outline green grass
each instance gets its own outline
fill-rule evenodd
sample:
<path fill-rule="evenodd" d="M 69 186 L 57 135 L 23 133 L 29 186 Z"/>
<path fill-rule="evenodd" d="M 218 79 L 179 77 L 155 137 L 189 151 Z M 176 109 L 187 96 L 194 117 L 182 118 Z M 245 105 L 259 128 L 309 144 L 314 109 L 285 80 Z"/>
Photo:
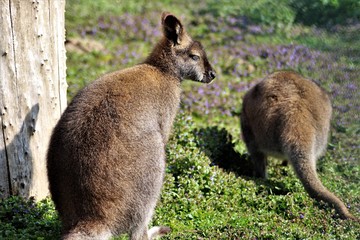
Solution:
<path fill-rule="evenodd" d="M 68 95 L 69 100 L 84 86 L 104 73 L 136 64 L 144 59 L 160 36 L 158 31 L 161 12 L 165 10 L 173 12 L 182 18 L 189 33 L 202 42 L 218 75 L 212 86 L 185 81 L 181 107 L 167 149 L 167 169 L 162 193 L 151 225 L 168 225 L 173 231 L 162 239 L 360 239 L 360 223 L 341 220 L 332 208 L 310 198 L 290 167 L 284 167 L 278 159 L 271 159 L 268 170 L 269 180 L 261 180 L 251 176 L 252 168 L 245 146 L 240 135 L 239 114 L 241 110 L 242 97 L 249 85 L 276 69 L 278 65 L 282 68 L 292 68 L 316 80 L 331 94 L 334 107 L 331 135 L 326 155 L 318 160 L 318 174 L 324 185 L 341 198 L 355 216 L 360 217 L 360 124 L 359 113 L 360 63 L 359 59 L 360 43 L 359 25 L 354 24 L 347 28 L 339 26 L 331 29 L 304 26 L 291 22 L 294 18 L 285 1 L 278 2 L 285 6 L 279 13 L 274 10 L 274 16 L 265 11 L 260 20 L 255 14 L 266 5 L 267 0 L 259 1 L 255 10 L 241 11 L 245 18 L 236 15 L 236 9 L 252 9 L 245 1 L 224 1 L 200 1 L 195 4 L 190 1 L 151 1 L 67 0 L 66 25 L 68 38 L 91 39 L 102 45 L 104 50 L 96 52 L 80 52 L 68 51 L 67 56 L 67 80 L 69 84 Z M 0 201 L 0 238 L 11 239 L 47 239 L 53 239 L 59 236 L 59 222 L 52 203 L 48 198 L 44 203 L 46 208 L 31 207 L 36 203 L 27 203 L 17 198 Z M 32 208 L 36 213 L 21 212 L 22 225 L 18 225 L 19 214 L 13 209 L 20 209 Z M 296 62 L 290 63 L 292 53 Z M 40 221 L 39 225 L 28 223 Z"/>

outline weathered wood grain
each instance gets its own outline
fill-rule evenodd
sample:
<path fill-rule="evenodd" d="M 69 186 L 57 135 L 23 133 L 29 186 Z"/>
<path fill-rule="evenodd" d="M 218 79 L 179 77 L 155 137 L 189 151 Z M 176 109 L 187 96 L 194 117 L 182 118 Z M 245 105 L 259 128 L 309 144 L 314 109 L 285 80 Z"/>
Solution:
<path fill-rule="evenodd" d="M 1 126 L 0 139 L 0 198 L 10 194 L 19 195 L 26 197 L 33 196 L 39 200 L 48 194 L 48 187 L 46 171 L 46 152 L 51 132 L 66 105 L 66 88 L 65 45 L 64 14 L 65 0 L 48 1 L 42 0 L 0 0 L 0 107 Z"/>

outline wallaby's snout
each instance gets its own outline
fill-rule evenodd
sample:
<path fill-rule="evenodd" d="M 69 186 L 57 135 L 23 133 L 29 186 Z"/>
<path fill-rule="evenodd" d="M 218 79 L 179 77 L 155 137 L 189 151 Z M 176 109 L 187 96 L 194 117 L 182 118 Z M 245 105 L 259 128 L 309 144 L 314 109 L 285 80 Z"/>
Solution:
<path fill-rule="evenodd" d="M 204 75 L 203 79 L 198 82 L 209 83 L 210 83 L 214 80 L 216 76 L 216 72 L 213 70 L 209 70 L 211 71 L 206 72 Z"/>
<path fill-rule="evenodd" d="M 204 57 L 203 55 L 204 61 L 204 67 L 205 73 L 203 75 L 203 79 L 199 82 L 210 83 L 214 80 L 216 76 L 216 72 L 211 65 L 208 60 L 206 55 L 205 51 L 203 51 Z"/>
<path fill-rule="evenodd" d="M 200 81 L 206 83 L 210 83 L 214 80 L 216 76 L 216 72 L 212 67 L 210 64 L 211 63 L 207 63 L 206 73 L 204 75 L 203 81 Z"/>
<path fill-rule="evenodd" d="M 209 80 L 210 78 L 212 82 L 213 78 L 214 80 L 216 76 L 216 72 L 213 70 L 212 69 L 209 73 Z"/>

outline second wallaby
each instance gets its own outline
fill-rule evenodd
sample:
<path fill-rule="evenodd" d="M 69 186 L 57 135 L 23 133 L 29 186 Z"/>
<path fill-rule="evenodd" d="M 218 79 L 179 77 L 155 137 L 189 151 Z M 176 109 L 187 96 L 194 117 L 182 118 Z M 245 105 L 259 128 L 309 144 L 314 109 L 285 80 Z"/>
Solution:
<path fill-rule="evenodd" d="M 289 161 L 306 190 L 310 196 L 318 200 L 322 200 L 334 206 L 342 218 L 356 219 L 348 210 L 344 203 L 336 196 L 323 186 L 317 175 L 316 168 L 316 161 L 326 150 L 330 125 L 332 110 L 330 99 L 327 93 L 315 83 L 292 71 L 278 71 L 268 76 L 248 91 L 244 97 L 243 102 L 243 108 L 241 114 L 241 126 L 243 137 L 252 160 L 255 170 L 255 176 L 265 178 L 266 172 L 267 157 L 268 155 L 282 158 Z"/>
<path fill-rule="evenodd" d="M 107 239 L 117 234 L 128 233 L 131 240 L 141 240 L 150 239 L 171 231 L 168 227 L 154 227 L 148 230 L 148 226 L 161 190 L 165 168 L 165 148 L 180 101 L 180 83 L 185 79 L 208 83 L 215 79 L 215 72 L 209 62 L 203 47 L 200 42 L 193 40 L 187 33 L 180 20 L 170 13 L 163 13 L 161 19 L 163 31 L 163 37 L 143 63 L 132 67 L 104 75 L 87 86 L 76 95 L 65 111 L 54 129 L 48 150 L 47 165 L 51 195 L 63 225 L 62 239 Z"/>

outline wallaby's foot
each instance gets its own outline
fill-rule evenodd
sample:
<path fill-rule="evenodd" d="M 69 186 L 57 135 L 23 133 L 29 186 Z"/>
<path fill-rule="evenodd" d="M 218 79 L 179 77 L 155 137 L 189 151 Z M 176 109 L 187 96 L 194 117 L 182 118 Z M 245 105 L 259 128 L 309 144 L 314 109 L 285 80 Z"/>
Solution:
<path fill-rule="evenodd" d="M 171 229 L 169 227 L 163 226 L 156 226 L 149 229 L 148 233 L 148 237 L 150 240 L 156 238 L 154 237 L 163 236 L 171 232 Z"/>
<path fill-rule="evenodd" d="M 254 167 L 254 177 L 265 179 L 267 179 L 266 164 L 267 166 L 267 158 L 263 153 L 259 152 L 255 152 L 250 156 L 252 156 L 252 160 Z"/>
<path fill-rule="evenodd" d="M 84 233 L 80 232 L 75 232 L 77 233 L 70 233 L 62 237 L 64 238 L 61 239 L 66 240 L 106 240 L 110 239 L 112 235 L 111 233 L 107 233 L 105 232 L 98 235 L 88 235 Z"/>
<path fill-rule="evenodd" d="M 62 237 L 63 240 L 106 240 L 111 238 L 113 234 L 111 232 L 109 228 L 101 222 L 95 222 L 83 221 L 85 222 L 80 222 L 78 223 L 69 230 L 65 232 Z"/>

